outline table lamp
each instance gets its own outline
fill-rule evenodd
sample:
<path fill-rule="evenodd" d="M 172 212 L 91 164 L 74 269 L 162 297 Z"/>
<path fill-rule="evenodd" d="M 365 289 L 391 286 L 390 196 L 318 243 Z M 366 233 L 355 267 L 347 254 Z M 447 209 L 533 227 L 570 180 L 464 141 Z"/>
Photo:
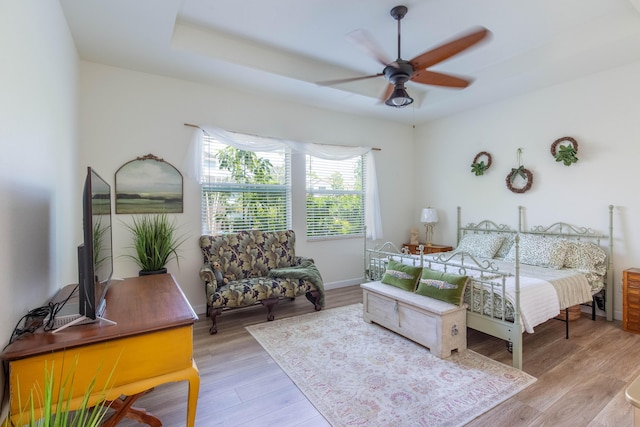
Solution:
<path fill-rule="evenodd" d="M 431 240 L 433 233 L 433 229 L 435 225 L 438 221 L 438 217 L 437 210 L 433 208 L 428 207 L 423 209 L 421 215 L 421 222 L 425 224 L 426 232 L 427 246 L 431 246 Z"/>

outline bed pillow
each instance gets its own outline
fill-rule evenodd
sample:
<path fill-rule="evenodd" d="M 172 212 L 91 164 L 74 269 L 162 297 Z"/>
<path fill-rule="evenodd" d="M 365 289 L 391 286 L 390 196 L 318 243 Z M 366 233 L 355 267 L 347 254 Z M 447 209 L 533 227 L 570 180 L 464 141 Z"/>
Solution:
<path fill-rule="evenodd" d="M 594 272 L 602 275 L 606 273 L 606 253 L 601 247 L 591 242 L 573 241 L 569 241 L 563 267 L 585 271 Z"/>
<path fill-rule="evenodd" d="M 387 268 L 381 282 L 388 285 L 395 286 L 408 291 L 414 292 L 416 289 L 417 282 L 420 277 L 422 271 L 421 267 L 406 265 L 396 261 L 390 260 L 387 266 Z"/>
<path fill-rule="evenodd" d="M 494 258 L 499 258 L 504 259 L 507 255 L 513 244 L 515 240 L 515 235 L 514 233 L 504 234 L 504 240 L 500 247 L 494 256 Z"/>
<path fill-rule="evenodd" d="M 504 241 L 504 236 L 497 234 L 465 234 L 462 238 L 454 252 L 466 252 L 475 257 L 482 258 L 493 258 L 496 253 Z"/>
<path fill-rule="evenodd" d="M 461 306 L 463 302 L 463 296 L 466 285 L 469 279 L 468 276 L 464 276 L 447 273 L 424 268 L 421 275 L 416 293 L 425 296 L 440 300 L 457 306 Z"/>
<path fill-rule="evenodd" d="M 559 269 L 563 267 L 568 245 L 568 242 L 564 239 L 549 237 L 545 237 L 540 235 L 522 234 L 520 237 L 519 247 L 520 263 L 548 268 Z M 515 261 L 515 245 L 513 245 L 505 258 L 505 261 Z"/>

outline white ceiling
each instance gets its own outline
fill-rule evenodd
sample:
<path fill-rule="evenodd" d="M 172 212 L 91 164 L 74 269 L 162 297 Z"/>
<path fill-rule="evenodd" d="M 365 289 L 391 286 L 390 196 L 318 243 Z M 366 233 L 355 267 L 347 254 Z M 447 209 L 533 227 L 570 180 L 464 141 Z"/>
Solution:
<path fill-rule="evenodd" d="M 537 89 L 640 60 L 640 0 L 389 0 L 60 0 L 81 59 L 146 72 L 206 83 L 225 84 L 244 92 L 281 96 L 304 104 L 409 123 L 419 123 Z M 346 40 L 345 35 L 361 28 L 370 33 L 391 60 L 397 57 L 397 24 L 388 11 L 399 3 L 408 6 L 408 12 L 402 23 L 402 58 L 408 60 L 477 26 L 487 27 L 493 33 L 489 39 L 429 69 L 474 79 L 473 83 L 466 89 L 452 89 L 408 83 L 407 90 L 416 101 L 409 107 L 398 109 L 383 105 L 377 100 L 388 82 L 382 77 L 330 87 L 314 84 L 319 81 L 380 73 L 383 67 L 358 46 Z"/>

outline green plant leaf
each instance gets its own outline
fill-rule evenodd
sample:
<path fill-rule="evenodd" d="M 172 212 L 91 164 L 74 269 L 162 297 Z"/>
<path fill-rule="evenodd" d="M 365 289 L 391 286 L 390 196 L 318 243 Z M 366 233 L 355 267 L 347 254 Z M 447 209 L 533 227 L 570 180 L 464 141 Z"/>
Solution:
<path fill-rule="evenodd" d="M 572 145 L 560 145 L 556 151 L 555 157 L 557 162 L 563 162 L 564 165 L 569 166 L 573 163 L 577 162 L 579 160 L 576 155 L 576 151 Z"/>
<path fill-rule="evenodd" d="M 109 408 L 106 404 L 106 395 L 113 383 L 114 366 L 103 388 L 98 396 L 98 402 L 94 407 L 89 408 L 89 398 L 93 394 L 97 376 L 101 368 L 97 368 L 96 375 L 91 380 L 80 405 L 77 409 L 71 410 L 71 402 L 73 398 L 73 385 L 78 364 L 78 355 L 73 360 L 71 368 L 63 378 L 56 378 L 54 374 L 55 370 L 52 362 L 50 369 L 46 360 L 44 368 L 44 387 L 42 391 L 38 383 L 34 384 L 30 392 L 29 402 L 23 408 L 20 398 L 19 381 L 18 385 L 18 406 L 21 410 L 18 425 L 27 425 L 31 427 L 97 427 L 101 425 Z M 36 417 L 36 407 L 42 409 L 40 416 Z M 26 412 L 30 419 L 26 422 L 22 418 Z M 58 394 L 57 401 L 53 401 L 54 390 Z"/>
<path fill-rule="evenodd" d="M 485 161 L 481 161 L 479 162 L 471 164 L 472 172 L 477 176 L 483 175 L 484 171 L 487 169 L 487 165 L 483 162 Z"/>
<path fill-rule="evenodd" d="M 136 262 L 139 268 L 144 271 L 156 271 L 164 268 L 171 259 L 175 259 L 179 267 L 179 255 L 178 250 L 182 244 L 186 241 L 186 236 L 177 236 L 178 228 L 175 221 L 170 221 L 166 214 L 159 214 L 155 215 L 147 215 L 133 219 L 133 224 L 124 224 L 133 236 L 133 244 L 130 248 L 134 250 L 135 255 L 129 254 L 125 255 Z"/>

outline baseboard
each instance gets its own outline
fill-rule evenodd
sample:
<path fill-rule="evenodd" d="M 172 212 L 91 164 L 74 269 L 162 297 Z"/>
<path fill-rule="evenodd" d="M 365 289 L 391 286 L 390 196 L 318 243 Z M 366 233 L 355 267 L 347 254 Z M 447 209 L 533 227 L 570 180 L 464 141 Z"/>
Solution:
<path fill-rule="evenodd" d="M 324 283 L 325 290 L 336 289 L 345 287 L 349 286 L 358 285 L 364 282 L 364 278 L 360 276 L 360 278 L 351 279 L 342 281 L 326 283 Z"/>
<path fill-rule="evenodd" d="M 193 309 L 200 319 L 206 318 L 206 312 L 207 308 L 206 303 L 205 304 L 201 304 L 193 306 L 192 307 Z"/>
<path fill-rule="evenodd" d="M 613 320 L 622 320 L 622 312 L 620 311 L 615 311 L 614 309 L 613 316 Z M 591 307 L 582 305 L 580 306 L 581 312 L 589 314 L 590 317 L 591 313 Z M 596 316 L 602 317 L 606 317 L 606 312 L 596 307 Z"/>

